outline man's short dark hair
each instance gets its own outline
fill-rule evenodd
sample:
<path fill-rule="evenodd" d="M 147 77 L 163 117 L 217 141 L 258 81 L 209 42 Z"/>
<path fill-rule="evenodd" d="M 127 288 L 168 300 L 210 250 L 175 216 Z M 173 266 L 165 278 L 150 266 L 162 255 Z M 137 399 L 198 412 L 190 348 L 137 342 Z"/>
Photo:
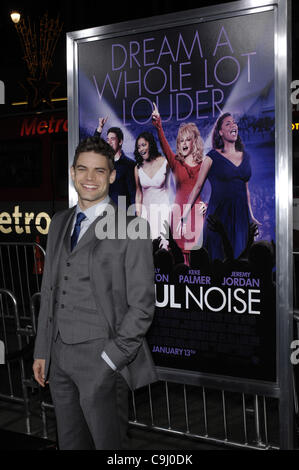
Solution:
<path fill-rule="evenodd" d="M 76 148 L 72 166 L 75 168 L 79 155 L 84 152 L 94 152 L 106 157 L 110 171 L 114 170 L 114 158 L 115 152 L 113 149 L 106 141 L 99 137 L 93 136 L 94 137 L 89 137 L 81 141 Z"/>
<path fill-rule="evenodd" d="M 123 141 L 124 140 L 124 136 L 122 130 L 118 127 L 113 127 L 109 128 L 107 132 L 107 137 L 110 132 L 115 133 L 119 141 Z"/>

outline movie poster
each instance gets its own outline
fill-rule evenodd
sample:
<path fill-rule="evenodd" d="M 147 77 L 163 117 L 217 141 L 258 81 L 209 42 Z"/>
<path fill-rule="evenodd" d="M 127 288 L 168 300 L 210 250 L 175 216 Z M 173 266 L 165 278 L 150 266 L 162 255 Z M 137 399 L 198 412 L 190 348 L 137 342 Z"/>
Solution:
<path fill-rule="evenodd" d="M 196 18 L 187 24 L 138 29 L 82 41 L 78 44 L 78 78 L 80 139 L 95 133 L 100 117 L 107 119 L 101 135 L 106 138 L 109 127 L 120 127 L 123 133 L 123 153 L 138 165 L 136 207 L 143 198 L 138 213 L 149 220 L 152 232 L 156 282 L 156 314 L 147 337 L 156 366 L 213 374 L 269 381 L 276 381 L 276 305 L 275 282 L 275 107 L 274 84 L 274 12 L 270 10 L 227 18 L 196 22 Z M 150 139 L 155 140 L 157 157 L 144 165 L 146 149 Z"/>

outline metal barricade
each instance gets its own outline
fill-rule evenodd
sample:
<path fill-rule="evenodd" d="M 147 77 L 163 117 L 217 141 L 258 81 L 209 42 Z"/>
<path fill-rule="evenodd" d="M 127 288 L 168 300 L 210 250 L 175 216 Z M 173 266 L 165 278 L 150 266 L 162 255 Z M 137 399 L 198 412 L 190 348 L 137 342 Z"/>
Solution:
<path fill-rule="evenodd" d="M 8 290 L 12 292 L 17 301 L 20 318 L 30 318 L 31 298 L 35 293 L 40 291 L 43 268 L 44 263 L 45 251 L 38 243 L 0 243 L 0 287 Z"/>
<path fill-rule="evenodd" d="M 215 385 L 191 385 L 162 380 L 132 393 L 130 405 L 130 425 L 134 427 L 219 445 L 223 445 L 238 448 L 261 450 L 274 449 L 279 449 L 279 399 L 272 396 L 252 393 L 245 390 L 237 391 L 226 385 L 222 387 Z M 42 399 L 40 405 L 43 437 L 48 438 L 47 412 L 54 409 L 52 403 L 48 400 Z M 34 335 L 36 331 L 35 313 L 38 309 L 39 294 L 35 294 L 31 299 L 30 307 L 31 323 L 31 331 Z M 295 408 L 294 412 L 298 417 L 296 374 L 294 369 L 294 386 Z M 25 405 L 30 398 L 25 389 L 31 384 L 23 378 L 23 390 Z M 26 409 L 27 429 L 30 433 L 30 412 L 29 405 Z M 299 310 L 295 309 L 294 318 L 298 323 L 298 339 L 299 337 Z M 17 331 L 19 335 L 25 331 L 18 324 Z M 13 295 L 2 289 L 1 292 L 13 299 Z M 15 316 L 13 307 L 7 316 Z M 295 295 L 296 297 L 296 273 L 294 272 Z M 14 392 L 9 393 L 14 397 Z M 13 304 L 17 304 L 14 298 Z"/>
<path fill-rule="evenodd" d="M 30 401 L 29 388 L 35 388 L 37 391 L 37 385 L 32 376 L 32 355 L 34 340 L 36 334 L 35 325 L 35 320 L 27 319 L 20 319 L 17 302 L 13 293 L 6 289 L 0 289 L 0 332 L 3 339 L 5 350 L 5 363 L 1 368 L 1 380 L 0 399 L 5 401 L 23 404 L 25 413 L 26 433 L 31 434 L 30 418 L 31 414 L 30 409 Z M 33 305 L 31 311 L 33 315 Z"/>
<path fill-rule="evenodd" d="M 173 383 L 165 381 L 154 384 L 132 393 L 131 415 L 130 424 L 137 427 L 179 436 L 195 440 L 208 442 L 212 444 L 225 445 L 232 447 L 263 450 L 279 448 L 278 417 L 278 400 L 269 397 L 233 392 L 229 390 L 208 388 L 204 386 L 192 386 L 184 384 Z"/>
<path fill-rule="evenodd" d="M 133 427 L 186 438 L 196 441 L 202 441 L 217 445 L 225 445 L 230 447 L 257 450 L 278 450 L 279 446 L 278 400 L 263 396 L 235 393 L 223 390 L 209 389 L 205 387 L 193 387 L 180 384 L 161 381 L 132 393 L 131 398 L 129 424 Z M 42 437 L 48 438 L 47 412 L 54 410 L 53 404 L 47 401 L 41 401 Z"/>
<path fill-rule="evenodd" d="M 7 401 L 23 404 L 25 410 L 26 432 L 31 435 L 31 414 L 30 407 L 33 397 L 33 392 L 39 393 L 37 385 L 32 376 L 32 354 L 36 329 L 36 314 L 38 306 L 45 253 L 44 249 L 37 243 L 0 243 L 0 333 L 4 339 L 6 355 L 6 364 L 1 368 L 0 399 Z"/>
<path fill-rule="evenodd" d="M 229 388 L 225 389 L 203 386 L 194 386 L 164 381 L 150 386 L 146 389 L 138 390 L 132 394 L 131 417 L 130 423 L 138 427 L 204 441 L 238 448 L 257 449 L 263 450 L 280 448 L 279 436 L 279 399 L 270 396 L 237 392 Z M 299 339 L 299 317 L 298 300 L 299 294 L 296 280 L 299 274 L 294 261 L 294 319 L 297 324 L 297 339 Z M 299 375 L 296 379 L 296 365 L 294 371 L 294 412 L 298 418 L 298 436 L 299 434 L 299 418 L 298 393 Z M 294 257 L 298 256 L 298 268 L 299 266 L 299 253 L 294 253 Z"/>
<path fill-rule="evenodd" d="M 161 381 L 131 393 L 129 420 L 129 424 L 133 427 L 170 435 L 217 445 L 225 445 L 230 447 L 257 450 L 279 450 L 278 400 L 272 399 L 268 397 L 227 391 Z M 41 401 L 42 437 L 48 438 L 47 412 L 54 410 L 53 404 L 46 401 Z"/>

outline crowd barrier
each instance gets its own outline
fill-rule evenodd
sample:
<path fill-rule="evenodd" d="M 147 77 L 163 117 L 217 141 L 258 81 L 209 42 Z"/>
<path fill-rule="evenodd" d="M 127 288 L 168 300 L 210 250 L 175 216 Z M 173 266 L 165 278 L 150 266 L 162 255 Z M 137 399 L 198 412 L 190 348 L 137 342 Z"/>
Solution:
<path fill-rule="evenodd" d="M 226 384 L 221 386 L 206 384 L 198 386 L 164 380 L 157 382 L 132 393 L 130 403 L 130 425 L 135 428 L 146 429 L 163 434 L 176 435 L 185 438 L 238 448 L 257 449 L 279 449 L 279 399 L 272 396 L 253 393 L 246 389 L 238 391 Z M 9 246 L 0 245 L 1 275 L 5 282 L 0 290 L 0 323 L 4 339 L 6 355 L 6 365 L 1 367 L 2 375 L 0 382 L 0 400 L 23 403 L 27 434 L 31 434 L 31 402 L 38 400 L 40 412 L 41 434 L 44 438 L 48 438 L 48 413 L 53 411 L 53 406 L 50 400 L 44 398 L 43 392 L 34 380 L 32 373 L 32 355 L 40 296 L 39 292 L 41 279 L 36 261 L 36 244 L 14 244 Z M 298 419 L 297 369 L 294 365 L 294 416 Z M 294 330 L 299 339 L 299 312 L 296 301 L 297 292 L 295 288 L 295 300 L 294 321 L 297 326 Z M 13 255 L 18 262 L 17 270 L 13 269 Z M 3 262 L 5 251 L 8 262 L 6 267 Z M 25 265 L 27 273 L 21 272 Z M 295 258 L 299 253 L 294 253 Z"/>
<path fill-rule="evenodd" d="M 35 293 L 40 292 L 45 253 L 45 250 L 37 243 L 2 243 L 0 245 L 0 287 L 8 290 L 13 293 L 18 305 L 18 311 L 20 318 L 31 320 L 31 301 L 32 297 Z"/>

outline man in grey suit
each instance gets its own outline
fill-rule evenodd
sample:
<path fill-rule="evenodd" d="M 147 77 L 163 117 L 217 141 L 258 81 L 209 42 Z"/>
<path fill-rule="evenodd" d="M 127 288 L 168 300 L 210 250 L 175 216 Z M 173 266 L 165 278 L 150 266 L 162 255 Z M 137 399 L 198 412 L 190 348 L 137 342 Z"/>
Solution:
<path fill-rule="evenodd" d="M 128 416 L 128 386 L 132 389 L 143 386 L 156 380 L 156 372 L 144 337 L 151 323 L 154 312 L 154 272 L 151 241 L 147 222 L 143 219 L 117 213 L 117 208 L 108 197 L 109 185 L 115 180 L 114 152 L 110 145 L 100 138 L 90 137 L 78 145 L 71 170 L 71 176 L 78 195 L 78 204 L 74 208 L 57 213 L 53 217 L 48 236 L 46 260 L 41 291 L 41 305 L 39 315 L 33 367 L 35 378 L 42 387 L 48 380 L 56 414 L 59 449 L 121 449 L 125 447 Z M 130 238 L 130 224 L 135 227 Z M 136 237 L 136 226 L 142 236 Z"/>

